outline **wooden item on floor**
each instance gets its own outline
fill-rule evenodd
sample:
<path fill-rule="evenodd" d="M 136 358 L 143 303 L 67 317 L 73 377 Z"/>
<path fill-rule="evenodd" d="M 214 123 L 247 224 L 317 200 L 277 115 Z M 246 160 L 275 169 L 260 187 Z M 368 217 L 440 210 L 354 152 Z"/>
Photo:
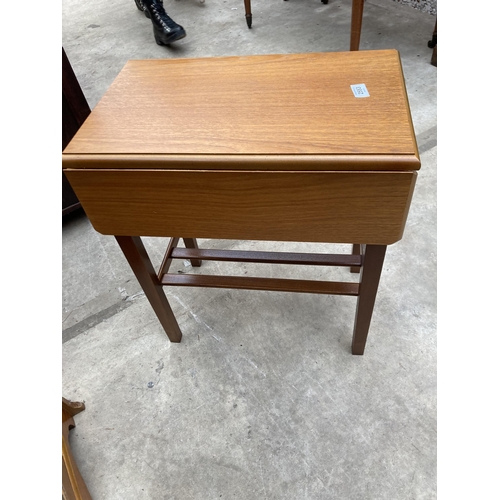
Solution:
<path fill-rule="evenodd" d="M 63 500 L 92 500 L 85 483 L 80 473 L 73 456 L 71 450 L 69 443 L 69 431 L 75 427 L 74 416 L 85 409 L 84 404 L 79 402 L 72 402 L 62 397 L 62 496 Z"/>
<path fill-rule="evenodd" d="M 359 50 L 364 3 L 365 0 L 352 0 L 351 15 L 351 24 L 350 47 L 350 51 Z M 248 28 L 252 28 L 252 21 L 251 0 L 244 0 L 245 16 Z M 329 0 L 320 0 L 324 4 L 328 4 Z"/>
<path fill-rule="evenodd" d="M 64 150 L 74 135 L 88 116 L 91 111 L 65 51 L 62 47 L 62 150 Z M 80 208 L 82 206 L 63 172 L 62 175 L 62 216 L 66 215 Z"/>
<path fill-rule="evenodd" d="M 431 58 L 431 64 L 436 67 L 437 67 L 437 21 L 436 19 L 435 27 L 433 33 L 432 38 L 428 43 L 428 47 L 433 49 L 433 52 Z"/>
<path fill-rule="evenodd" d="M 364 5 L 365 0 L 352 0 L 351 13 L 351 21 L 350 44 L 350 50 L 355 51 L 359 50 L 360 44 L 362 24 Z"/>
<path fill-rule="evenodd" d="M 353 354 L 363 354 L 387 245 L 397 242 L 402 237 L 420 163 L 399 54 L 396 50 L 368 51 L 209 58 L 129 61 L 63 153 L 63 168 L 96 231 L 115 237 L 171 341 L 179 343 L 182 334 L 162 288 L 166 286 L 218 287 L 350 295 L 358 298 L 352 349 Z M 203 260 L 344 266 L 359 274 L 359 282 L 350 283 L 176 274 L 167 272 L 173 259 L 182 258 L 200 266 Z M 198 248 L 195 238 L 342 243 L 353 244 L 352 255 L 213 251 Z M 159 271 L 154 270 L 140 236 L 172 237 Z M 181 236 L 187 249 L 176 248 Z"/>

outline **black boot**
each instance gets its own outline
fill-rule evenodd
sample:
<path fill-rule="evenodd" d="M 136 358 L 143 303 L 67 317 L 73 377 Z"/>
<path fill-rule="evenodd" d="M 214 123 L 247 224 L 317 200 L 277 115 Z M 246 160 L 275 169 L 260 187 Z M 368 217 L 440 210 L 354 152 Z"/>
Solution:
<path fill-rule="evenodd" d="M 145 14 L 147 18 L 151 18 L 151 16 L 148 10 L 145 9 L 143 4 L 142 0 L 135 0 L 136 5 L 138 9 L 139 10 L 145 13 Z M 163 5 L 163 0 L 159 0 L 161 4 L 162 3 Z"/>
<path fill-rule="evenodd" d="M 179 25 L 168 16 L 164 9 L 162 0 L 135 0 L 138 7 L 140 3 L 147 17 L 151 19 L 153 26 L 153 31 L 156 42 L 159 45 L 167 45 L 185 37 L 186 33 L 183 27 Z"/>
<path fill-rule="evenodd" d="M 135 0 L 136 5 L 138 10 L 143 11 L 144 11 L 144 7 L 141 0 Z"/>

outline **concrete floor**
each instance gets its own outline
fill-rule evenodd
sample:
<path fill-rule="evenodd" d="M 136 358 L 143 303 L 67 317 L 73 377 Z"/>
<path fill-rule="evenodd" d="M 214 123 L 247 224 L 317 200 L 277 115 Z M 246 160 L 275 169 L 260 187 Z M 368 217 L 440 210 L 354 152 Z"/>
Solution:
<path fill-rule="evenodd" d="M 170 344 L 113 238 L 98 234 L 80 211 L 63 220 L 63 297 L 62 396 L 86 403 L 86 410 L 75 417 L 76 427 L 69 436 L 73 452 L 94 500 L 163 499 L 175 500 L 244 499 L 273 499 L 426 500 L 436 498 L 436 67 L 430 65 L 431 50 L 427 47 L 436 17 L 390 0 L 366 0 L 361 50 L 393 48 L 400 50 L 422 163 L 403 239 L 388 249 L 365 356 L 359 357 L 349 354 L 356 299 L 315 295 L 181 288 L 167 293 L 184 335 L 181 344 Z M 128 59 L 169 58 L 349 50 L 350 2 L 333 0 L 326 6 L 318 0 L 253 1 L 253 29 L 246 29 L 243 0 L 164 0 L 168 13 L 187 30 L 187 37 L 168 48 L 155 45 L 150 21 L 136 9 L 133 0 L 63 0 L 63 45 L 91 107 L 97 103 Z M 348 251 L 345 246 L 199 240 L 200 246 L 211 248 Z M 278 275 L 276 268 L 207 263 L 198 272 L 253 273 L 264 276 Z M 349 280 L 348 270 L 295 269 L 294 277 Z M 144 239 L 154 263 L 161 262 L 166 240 Z M 180 262 L 178 272 L 190 265 Z"/>

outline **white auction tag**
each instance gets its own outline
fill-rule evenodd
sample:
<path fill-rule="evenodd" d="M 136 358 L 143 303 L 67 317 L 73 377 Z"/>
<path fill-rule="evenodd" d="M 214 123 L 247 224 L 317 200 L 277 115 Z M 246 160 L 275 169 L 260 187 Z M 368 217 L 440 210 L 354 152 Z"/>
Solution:
<path fill-rule="evenodd" d="M 367 89 L 365 84 L 353 84 L 355 85 L 351 85 L 351 88 L 353 93 L 356 98 L 369 97 L 370 95 Z"/>

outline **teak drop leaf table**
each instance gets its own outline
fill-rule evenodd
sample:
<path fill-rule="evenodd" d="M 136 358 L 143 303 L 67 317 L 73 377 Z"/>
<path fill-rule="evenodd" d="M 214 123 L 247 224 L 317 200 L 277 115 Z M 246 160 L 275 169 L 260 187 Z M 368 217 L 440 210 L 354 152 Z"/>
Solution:
<path fill-rule="evenodd" d="M 386 248 L 402 238 L 420 163 L 399 54 L 396 50 L 372 51 L 157 60 L 132 60 L 127 63 L 63 153 L 63 169 L 94 228 L 102 234 L 114 235 L 171 342 L 180 342 L 182 334 L 162 288 L 166 286 L 191 286 L 284 291 L 358 296 L 352 345 L 353 355 L 364 352 Z M 203 260 L 341 266 L 360 272 L 359 279 L 352 283 L 247 277 L 176 274 L 167 272 L 173 259 L 189 259 L 193 266 L 200 266 Z M 335 243 L 353 244 L 352 255 L 230 251 L 199 249 L 196 238 Z M 140 238 L 172 236 L 159 271 L 155 271 Z M 186 248 L 176 247 L 182 237 Z"/>

